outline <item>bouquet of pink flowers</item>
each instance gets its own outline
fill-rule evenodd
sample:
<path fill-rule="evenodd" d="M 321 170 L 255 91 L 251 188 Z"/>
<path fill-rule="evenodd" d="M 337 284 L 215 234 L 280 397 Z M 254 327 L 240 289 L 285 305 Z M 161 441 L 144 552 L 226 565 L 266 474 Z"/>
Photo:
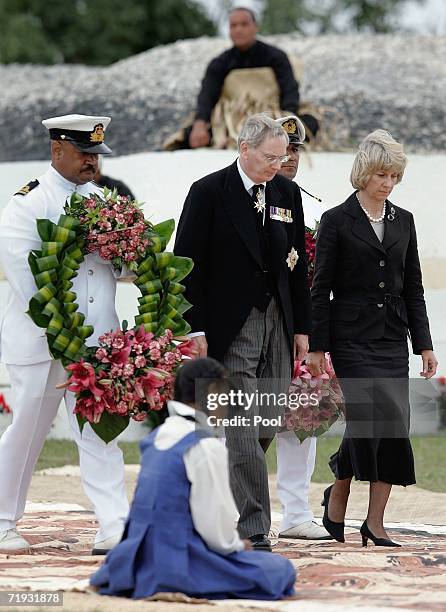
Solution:
<path fill-rule="evenodd" d="M 4 397 L 3 393 L 0 393 L 0 414 L 5 413 L 9 413 L 12 411 L 6 401 L 5 397 Z"/>
<path fill-rule="evenodd" d="M 328 352 L 326 358 L 326 373 L 314 377 L 302 362 L 296 361 L 291 384 L 289 390 L 289 406 L 282 419 L 285 430 L 292 430 L 301 442 L 308 437 L 319 436 L 328 431 L 332 424 L 344 416 L 344 398 L 332 365 Z"/>
<path fill-rule="evenodd" d="M 316 222 L 315 228 L 312 229 L 306 226 L 305 229 L 305 244 L 306 254 L 308 266 L 308 275 L 309 285 L 311 286 L 313 279 L 315 267 L 315 253 L 317 232 L 320 224 Z"/>
<path fill-rule="evenodd" d="M 111 261 L 115 268 L 121 269 L 124 263 L 131 270 L 136 270 L 137 262 L 146 252 L 151 243 L 150 239 L 152 224 L 145 220 L 141 205 L 125 196 L 119 196 L 116 190 L 111 191 L 105 187 L 104 192 L 105 200 L 96 194 L 92 194 L 87 198 L 78 194 L 74 194 L 64 208 L 66 214 L 77 219 L 81 222 L 82 234 L 87 244 L 87 253 L 97 252 L 102 259 Z"/>
<path fill-rule="evenodd" d="M 176 373 L 184 358 L 194 356 L 193 342 L 187 339 L 177 344 L 173 340 L 173 334 L 169 329 L 156 338 L 153 333 L 145 331 L 144 326 L 126 331 L 118 329 L 104 334 L 99 338 L 99 346 L 92 348 L 88 359 L 70 365 L 66 368 L 71 374 L 67 382 L 62 385 L 76 394 L 76 401 L 75 413 L 92 424 L 97 423 L 108 414 L 123 417 L 131 418 L 136 421 L 145 420 L 151 412 L 161 410 L 167 400 L 173 398 L 173 387 Z"/>

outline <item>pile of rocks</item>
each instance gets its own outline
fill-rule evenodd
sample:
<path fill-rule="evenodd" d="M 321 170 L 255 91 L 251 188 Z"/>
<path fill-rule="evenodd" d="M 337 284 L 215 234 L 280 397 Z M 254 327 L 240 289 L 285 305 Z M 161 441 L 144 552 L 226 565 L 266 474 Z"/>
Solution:
<path fill-rule="evenodd" d="M 0 161 L 47 158 L 47 136 L 40 123 L 42 118 L 71 112 L 102 114 L 110 114 L 113 118 L 108 140 L 118 155 L 160 149 L 166 136 L 174 132 L 193 109 L 205 67 L 213 57 L 230 45 L 225 39 L 203 38 L 183 41 L 150 50 L 107 67 L 10 65 L 0 67 L 2 94 L 0 98 Z M 301 99 L 311 101 L 325 108 L 326 124 L 334 149 L 350 148 L 370 130 L 380 127 L 388 129 L 411 149 L 418 151 L 444 150 L 446 143 L 445 119 L 446 71 L 446 38 L 402 35 L 365 35 L 302 37 L 294 33 L 265 39 L 304 61 L 304 76 L 301 86 Z"/>

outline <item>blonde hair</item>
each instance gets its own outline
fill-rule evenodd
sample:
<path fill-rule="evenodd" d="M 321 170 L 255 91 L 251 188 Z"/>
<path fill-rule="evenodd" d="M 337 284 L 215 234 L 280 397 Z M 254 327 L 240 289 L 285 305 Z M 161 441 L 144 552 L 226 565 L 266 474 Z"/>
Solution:
<path fill-rule="evenodd" d="M 359 146 L 359 149 L 354 161 L 350 177 L 351 184 L 354 188 L 359 190 L 365 188 L 372 175 L 378 171 L 382 170 L 395 172 L 398 176 L 397 180 L 398 184 L 402 179 L 407 162 L 407 158 L 404 152 L 403 146 L 395 140 L 389 132 L 385 130 L 379 129 L 368 134 Z"/>

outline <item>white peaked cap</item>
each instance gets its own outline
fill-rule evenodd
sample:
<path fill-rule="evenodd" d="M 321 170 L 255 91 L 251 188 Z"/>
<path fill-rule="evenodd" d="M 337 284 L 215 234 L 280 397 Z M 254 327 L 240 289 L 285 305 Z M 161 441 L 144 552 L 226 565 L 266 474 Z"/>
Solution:
<path fill-rule="evenodd" d="M 51 140 L 68 141 L 84 153 L 107 154 L 111 153 L 111 149 L 104 143 L 105 133 L 107 127 L 111 121 L 111 117 L 97 116 L 92 116 L 77 114 L 67 115 L 49 118 L 42 121 L 42 123 L 49 131 Z"/>

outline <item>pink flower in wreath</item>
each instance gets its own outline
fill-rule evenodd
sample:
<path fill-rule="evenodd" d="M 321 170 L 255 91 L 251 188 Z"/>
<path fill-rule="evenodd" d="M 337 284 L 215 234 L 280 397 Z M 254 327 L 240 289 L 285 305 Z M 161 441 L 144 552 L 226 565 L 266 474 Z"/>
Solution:
<path fill-rule="evenodd" d="M 146 364 L 147 363 L 146 358 L 142 355 L 138 355 L 135 359 L 135 366 L 138 368 L 143 368 Z"/>
<path fill-rule="evenodd" d="M 134 373 L 134 365 L 130 363 L 126 363 L 123 368 L 123 376 L 127 378 L 133 375 Z"/>
<path fill-rule="evenodd" d="M 115 336 L 114 340 L 112 342 L 112 348 L 115 349 L 122 349 L 124 346 L 125 345 L 124 338 L 123 338 L 119 336 Z"/>
<path fill-rule="evenodd" d="M 97 359 L 103 363 L 107 363 L 110 361 L 108 357 L 108 354 L 105 348 L 101 347 L 99 348 L 98 348 L 95 354 Z"/>
<path fill-rule="evenodd" d="M 138 329 L 135 335 L 135 342 L 142 346 L 143 350 L 146 350 L 150 345 L 155 335 L 151 332 L 146 332 L 146 331 L 143 325 L 141 325 Z"/>
<path fill-rule="evenodd" d="M 111 343 L 113 339 L 113 333 L 112 331 L 108 331 L 99 336 L 99 344 L 102 345 L 111 346 Z"/>
<path fill-rule="evenodd" d="M 85 398 L 83 397 L 78 398 L 76 404 L 74 411 L 75 414 L 78 414 L 90 422 L 95 423 L 99 422 L 103 412 L 104 412 L 105 406 L 103 403 L 97 402 L 90 396 Z"/>
<path fill-rule="evenodd" d="M 116 408 L 115 412 L 120 415 L 126 415 L 128 411 L 128 405 L 126 401 L 121 400 L 116 404 Z"/>
<path fill-rule="evenodd" d="M 161 357 L 161 352 L 159 348 L 152 348 L 154 349 L 150 349 L 149 354 L 151 359 L 155 361 L 159 360 Z"/>
<path fill-rule="evenodd" d="M 111 368 L 111 376 L 114 378 L 123 376 L 122 375 L 122 367 L 116 364 L 113 364 Z"/>
<path fill-rule="evenodd" d="M 167 366 L 172 366 L 176 365 L 180 360 L 181 362 L 181 353 L 179 353 L 179 357 L 178 359 L 178 354 L 174 351 L 170 351 L 165 353 L 163 358 L 164 362 Z"/>
<path fill-rule="evenodd" d="M 95 372 L 93 366 L 89 363 L 83 360 L 69 365 L 66 369 L 71 372 L 68 389 L 75 393 L 80 393 L 81 391 L 88 390 L 92 393 L 95 399 L 99 398 L 103 395 L 104 391 L 97 386 Z"/>
<path fill-rule="evenodd" d="M 158 404 L 160 400 L 159 392 L 158 389 L 164 386 L 170 379 L 169 375 L 165 371 L 153 368 L 146 372 L 146 374 L 138 379 L 138 386 L 143 391 L 145 399 L 151 408 L 156 410 L 162 408 Z"/>

